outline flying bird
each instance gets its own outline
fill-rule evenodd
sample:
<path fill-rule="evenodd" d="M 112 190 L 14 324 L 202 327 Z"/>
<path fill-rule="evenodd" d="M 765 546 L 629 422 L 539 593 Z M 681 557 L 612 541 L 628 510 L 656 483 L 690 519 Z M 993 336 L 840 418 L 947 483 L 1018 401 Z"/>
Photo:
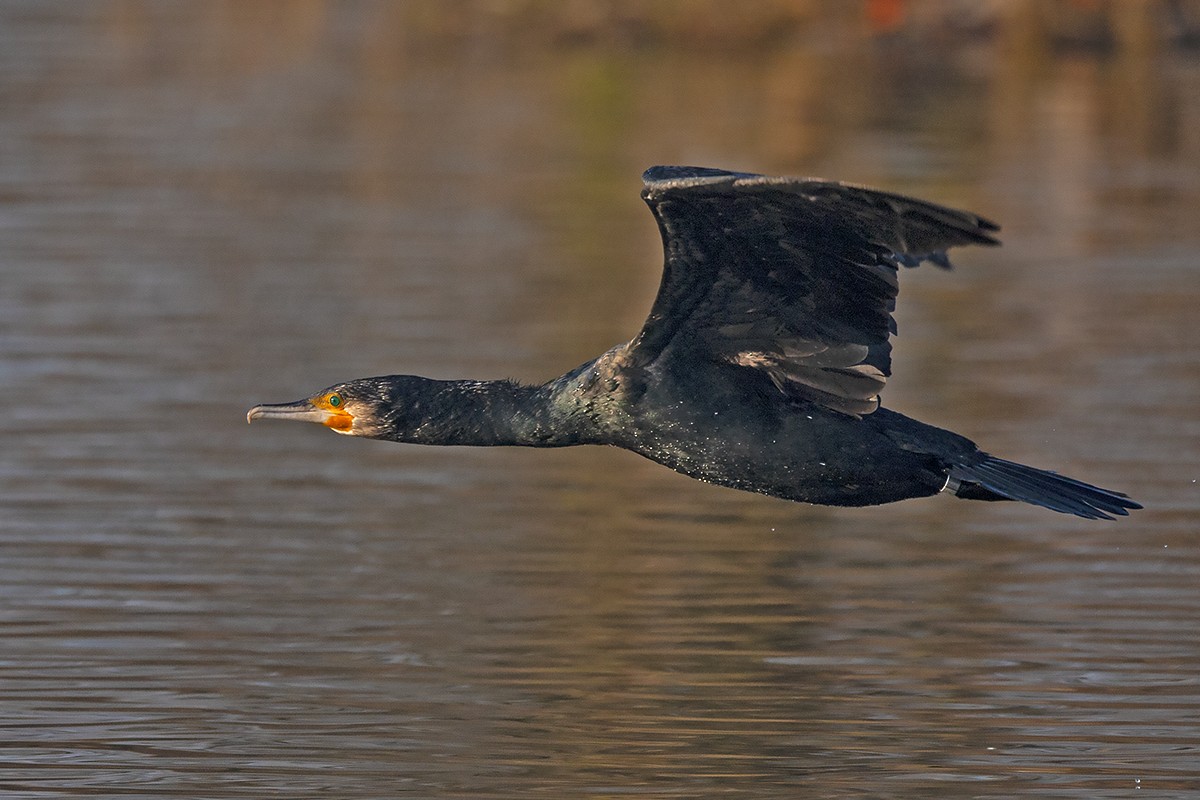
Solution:
<path fill-rule="evenodd" d="M 949 269 L 948 248 L 963 245 L 996 245 L 997 225 L 977 215 L 900 195 L 837 182 L 677 166 L 658 166 L 644 172 L 642 194 L 660 228 L 666 258 L 661 283 L 644 327 L 629 341 L 541 386 L 506 381 L 441 380 L 405 375 L 359 378 L 331 386 L 297 402 L 254 406 L 246 417 L 317 422 L 339 433 L 406 443 L 441 445 L 558 447 L 589 444 L 622 447 L 700 481 L 796 501 L 835 506 L 865 506 L 945 493 L 971 500 L 1016 500 L 1089 519 L 1109 519 L 1142 507 L 1122 493 L 992 456 L 963 436 L 909 418 L 879 404 L 889 371 L 899 269 L 927 262 Z"/>

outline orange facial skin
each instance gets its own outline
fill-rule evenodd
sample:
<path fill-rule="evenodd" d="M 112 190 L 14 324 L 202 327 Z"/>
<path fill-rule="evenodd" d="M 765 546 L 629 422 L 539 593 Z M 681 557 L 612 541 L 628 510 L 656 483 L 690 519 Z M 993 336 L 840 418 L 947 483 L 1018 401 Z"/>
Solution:
<path fill-rule="evenodd" d="M 330 393 L 314 398 L 310 401 L 315 408 L 324 411 L 327 415 L 322 424 L 338 432 L 347 433 L 353 428 L 354 418 L 344 407 L 344 401 L 337 393 Z"/>

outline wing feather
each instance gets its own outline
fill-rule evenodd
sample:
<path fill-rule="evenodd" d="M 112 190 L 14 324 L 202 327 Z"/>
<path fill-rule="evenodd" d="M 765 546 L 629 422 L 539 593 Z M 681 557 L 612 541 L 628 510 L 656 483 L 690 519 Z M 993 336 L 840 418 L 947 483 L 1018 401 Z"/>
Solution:
<path fill-rule="evenodd" d="M 947 248 L 968 244 L 994 245 L 997 225 L 977 215 L 890 193 L 846 184 L 809 179 L 778 178 L 694 167 L 656 167 L 645 172 L 643 196 L 658 222 L 664 245 L 664 273 L 656 299 L 644 327 L 622 356 L 632 365 L 645 366 L 669 355 L 696 355 L 761 371 L 783 392 L 853 416 L 873 412 L 890 369 L 890 334 L 895 332 L 894 311 L 899 266 L 916 266 L 925 260 L 948 269 Z"/>

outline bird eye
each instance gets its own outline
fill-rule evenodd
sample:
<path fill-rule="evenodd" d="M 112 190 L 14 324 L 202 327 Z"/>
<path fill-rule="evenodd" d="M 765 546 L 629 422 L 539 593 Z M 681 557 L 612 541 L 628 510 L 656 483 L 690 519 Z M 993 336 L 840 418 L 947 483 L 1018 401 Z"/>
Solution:
<path fill-rule="evenodd" d="M 340 407 L 342 404 L 342 398 L 337 394 L 332 394 L 328 397 L 327 401 L 330 406 L 336 408 Z"/>

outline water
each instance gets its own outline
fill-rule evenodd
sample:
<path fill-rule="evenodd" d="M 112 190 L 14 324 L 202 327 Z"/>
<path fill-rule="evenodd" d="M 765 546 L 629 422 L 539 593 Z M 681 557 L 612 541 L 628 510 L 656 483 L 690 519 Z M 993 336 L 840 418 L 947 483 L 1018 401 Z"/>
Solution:
<path fill-rule="evenodd" d="M 441 16 L 422 5 L 6 3 L 0 9 L 0 373 L 5 392 L 0 486 L 0 787 L 8 797 L 711 797 L 1058 797 L 1179 796 L 1200 791 L 1200 449 L 1197 246 L 1200 242 L 1200 62 L 1171 49 L 1013 53 L 987 39 L 937 50 L 862 36 L 856 19 L 823 19 L 794 42 L 725 47 L 488 32 L 497 17 Z M 243 424 L 250 404 L 293 399 L 342 378 L 400 371 L 443 377 L 550 378 L 633 334 L 657 284 L 658 236 L 637 195 L 641 168 L 661 161 L 850 178 L 969 207 L 1005 223 L 1005 248 L 959 254 L 957 272 L 906 272 L 889 406 L 968 434 L 996 452 L 1131 492 L 1148 510 L 1114 524 L 1089 523 L 1027 507 L 929 500 L 855 511 L 814 508 L 703 486 L 621 452 L 424 449 L 345 439 L 309 426 Z"/>

